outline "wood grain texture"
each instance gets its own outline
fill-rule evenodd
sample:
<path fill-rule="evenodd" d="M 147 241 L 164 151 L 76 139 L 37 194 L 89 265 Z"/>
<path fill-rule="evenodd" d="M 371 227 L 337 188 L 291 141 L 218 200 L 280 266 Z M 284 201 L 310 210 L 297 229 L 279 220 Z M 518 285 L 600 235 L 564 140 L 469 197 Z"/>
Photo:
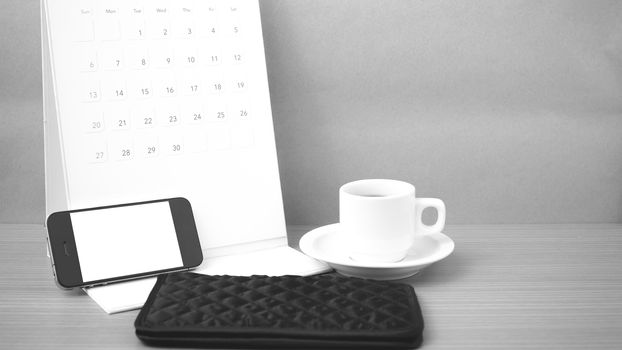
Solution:
<path fill-rule="evenodd" d="M 413 285 L 420 300 L 426 324 L 422 349 L 622 349 L 622 225 L 528 225 L 524 226 L 449 226 L 445 232 L 456 241 L 456 250 L 450 257 L 430 267 L 421 274 L 402 281 Z M 53 281 L 50 264 L 46 254 L 44 228 L 34 225 L 3 225 L 0 231 L 0 349 L 132 349 L 144 347 L 135 336 L 133 324 L 137 311 L 108 316 L 84 294 L 78 291 L 65 292 L 57 288 Z M 313 227 L 290 227 L 290 243 L 296 247 L 299 237 Z"/>

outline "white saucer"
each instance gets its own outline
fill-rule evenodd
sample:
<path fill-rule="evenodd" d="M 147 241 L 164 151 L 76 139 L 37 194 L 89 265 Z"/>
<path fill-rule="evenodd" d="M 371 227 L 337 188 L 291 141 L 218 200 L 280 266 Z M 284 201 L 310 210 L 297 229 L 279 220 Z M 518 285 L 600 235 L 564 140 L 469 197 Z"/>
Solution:
<path fill-rule="evenodd" d="M 299 244 L 302 252 L 318 260 L 324 261 L 339 273 L 347 276 L 381 280 L 390 280 L 406 278 L 418 273 L 422 269 L 433 263 L 441 260 L 451 254 L 454 249 L 454 242 L 449 237 L 442 233 L 427 235 L 418 237 L 404 259 L 398 262 L 389 263 L 377 262 L 362 262 L 351 259 L 348 253 L 349 244 L 342 239 L 338 232 L 339 224 L 332 224 L 317 228 L 305 234 L 301 239 Z"/>

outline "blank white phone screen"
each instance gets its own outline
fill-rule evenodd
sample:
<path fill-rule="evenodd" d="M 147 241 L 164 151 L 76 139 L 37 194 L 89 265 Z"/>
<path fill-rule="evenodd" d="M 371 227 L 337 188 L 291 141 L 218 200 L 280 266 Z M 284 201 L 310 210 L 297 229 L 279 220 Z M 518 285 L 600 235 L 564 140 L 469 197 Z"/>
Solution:
<path fill-rule="evenodd" d="M 70 213 L 83 282 L 105 279 L 172 268 L 182 267 L 183 263 L 171 212 L 169 202 L 158 202 L 148 204 L 80 212 Z"/>

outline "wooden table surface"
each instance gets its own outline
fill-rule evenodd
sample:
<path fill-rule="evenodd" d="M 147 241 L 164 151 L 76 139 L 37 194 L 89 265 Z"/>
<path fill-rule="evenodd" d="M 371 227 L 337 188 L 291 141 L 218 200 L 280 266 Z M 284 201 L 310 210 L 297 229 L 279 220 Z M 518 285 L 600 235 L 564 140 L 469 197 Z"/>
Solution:
<path fill-rule="evenodd" d="M 450 226 L 444 232 L 456 242 L 456 249 L 450 257 L 430 267 L 419 275 L 402 281 L 414 285 L 419 298 L 426 324 L 422 349 L 622 349 L 622 225 L 604 225 L 455 226 Z M 0 225 L 0 349 L 131 349 L 144 347 L 134 334 L 133 323 L 138 311 L 107 315 L 81 291 L 65 292 L 55 286 L 46 252 L 43 227 L 35 225 Z M 290 241 L 293 246 L 310 227 L 290 227 Z"/>

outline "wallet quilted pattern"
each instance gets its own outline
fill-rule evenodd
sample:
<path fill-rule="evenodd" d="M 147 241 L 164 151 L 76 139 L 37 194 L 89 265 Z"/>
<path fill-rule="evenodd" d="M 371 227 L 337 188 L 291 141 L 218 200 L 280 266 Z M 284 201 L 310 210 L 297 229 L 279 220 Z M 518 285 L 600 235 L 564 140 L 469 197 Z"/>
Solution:
<path fill-rule="evenodd" d="M 175 273 L 160 277 L 136 321 L 137 336 L 148 342 L 181 345 L 266 347 L 310 345 L 314 346 L 349 347 L 377 346 L 402 348 L 417 346 L 424 324 L 414 291 L 409 285 L 352 278 L 332 274 L 302 277 L 296 276 L 269 277 L 265 276 L 242 277 L 238 276 L 209 276 L 190 273 Z"/>

